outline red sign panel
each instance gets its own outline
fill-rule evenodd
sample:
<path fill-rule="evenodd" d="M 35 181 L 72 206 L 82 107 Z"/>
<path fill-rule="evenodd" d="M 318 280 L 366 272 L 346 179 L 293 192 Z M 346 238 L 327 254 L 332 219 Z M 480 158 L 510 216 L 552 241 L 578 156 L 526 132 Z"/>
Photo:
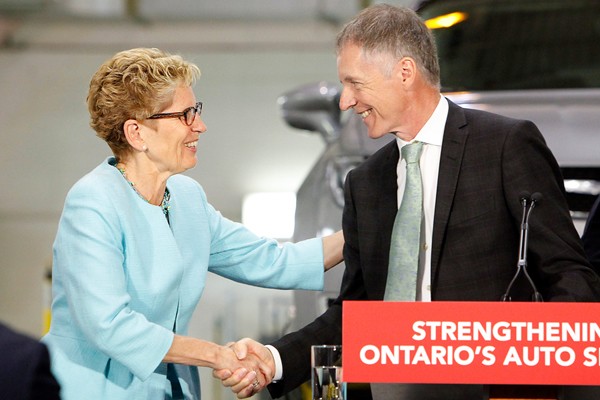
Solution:
<path fill-rule="evenodd" d="M 343 305 L 343 352 L 344 382 L 414 383 L 522 384 L 600 385 L 600 303 L 532 303 L 510 302 L 396 302 L 346 301 Z"/>

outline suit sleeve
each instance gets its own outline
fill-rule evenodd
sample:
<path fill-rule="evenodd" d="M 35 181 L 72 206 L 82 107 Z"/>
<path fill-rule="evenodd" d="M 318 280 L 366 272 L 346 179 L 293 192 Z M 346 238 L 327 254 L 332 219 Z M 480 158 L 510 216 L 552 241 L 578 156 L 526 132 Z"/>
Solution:
<path fill-rule="evenodd" d="M 17 332 L 4 325 L 0 324 L 0 355 L 1 359 L 0 378 L 0 391 L 4 399 L 36 399 L 59 400 L 60 387 L 50 369 L 49 353 L 45 345 L 34 339 Z"/>
<path fill-rule="evenodd" d="M 329 344 L 342 344 L 342 304 L 344 300 L 366 300 L 358 249 L 358 236 L 355 210 L 352 192 L 352 171 L 346 180 L 345 195 L 345 203 L 343 215 L 343 226 L 345 242 L 344 250 L 345 270 L 342 280 L 340 294 L 326 312 L 314 321 L 298 331 L 289 334 L 271 344 L 280 352 L 283 368 L 283 379 L 268 386 L 268 390 L 273 398 L 282 396 L 310 379 L 310 349 L 312 345 Z"/>
<path fill-rule="evenodd" d="M 594 204 L 586 222 L 584 233 L 582 238 L 584 249 L 588 258 L 594 269 L 597 273 L 600 272 L 600 195 Z"/>
<path fill-rule="evenodd" d="M 545 300 L 552 301 L 598 301 L 600 297 L 600 289 L 599 278 L 592 270 L 584 254 L 581 241 L 572 221 L 566 200 L 562 177 L 557 163 L 536 126 L 528 121 L 519 121 L 510 131 L 506 138 L 502 162 L 502 178 L 507 204 L 512 208 L 511 213 L 516 216 L 520 216 L 519 191 L 526 190 L 532 193 L 539 192 L 544 197 L 532 211 L 529 226 L 529 240 L 528 263 L 530 270 Z"/>
<path fill-rule="evenodd" d="M 31 390 L 31 399 L 60 400 L 60 387 L 57 381 L 51 371 L 49 353 L 47 347 L 43 344 L 39 342 L 37 362 L 33 363 L 34 372 Z"/>

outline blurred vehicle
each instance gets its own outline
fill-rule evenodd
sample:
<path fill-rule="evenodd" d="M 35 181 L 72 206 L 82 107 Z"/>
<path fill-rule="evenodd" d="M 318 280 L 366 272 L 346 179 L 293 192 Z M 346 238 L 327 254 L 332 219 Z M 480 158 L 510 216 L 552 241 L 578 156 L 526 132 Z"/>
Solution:
<path fill-rule="evenodd" d="M 580 233 L 588 211 L 600 190 L 600 50 L 600 0 L 432 0 L 419 3 L 415 8 L 433 31 L 438 47 L 444 96 L 465 107 L 480 109 L 518 118 L 531 120 L 536 123 L 561 166 L 572 214 Z M 283 118 L 293 128 L 320 133 L 327 147 L 298 190 L 294 241 L 325 234 L 340 229 L 343 203 L 343 182 L 348 172 L 393 138 L 370 139 L 360 117 L 351 112 L 340 113 L 338 105 L 341 88 L 336 84 L 321 82 L 300 87 L 282 95 L 279 102 Z M 324 311 L 331 300 L 337 296 L 344 267 L 337 267 L 326 275 L 324 292 L 295 292 L 296 328 L 304 326 Z"/>
<path fill-rule="evenodd" d="M 464 107 L 480 109 L 518 118 L 531 120 L 536 123 L 561 166 L 568 194 L 569 205 L 576 223 L 583 221 L 600 190 L 600 52 L 598 48 L 600 37 L 600 0 L 430 0 L 421 2 L 416 9 L 433 31 L 436 39 L 440 61 L 443 90 L 448 98 Z"/>

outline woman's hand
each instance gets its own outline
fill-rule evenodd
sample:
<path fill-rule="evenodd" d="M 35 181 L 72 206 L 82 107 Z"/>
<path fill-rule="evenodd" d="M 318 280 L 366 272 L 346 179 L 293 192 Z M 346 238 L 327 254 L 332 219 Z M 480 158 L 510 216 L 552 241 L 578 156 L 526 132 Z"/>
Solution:
<path fill-rule="evenodd" d="M 239 355 L 234 352 L 233 347 L 225 347 L 222 351 L 220 358 L 220 362 L 215 366 L 214 370 L 219 372 L 218 376 L 214 371 L 212 375 L 222 380 L 223 385 L 230 388 L 240 399 L 250 397 L 259 392 L 271 382 L 274 373 L 271 367 L 255 354 L 247 354 L 243 355 L 243 359 L 238 359 Z"/>
<path fill-rule="evenodd" d="M 258 392 L 271 382 L 274 372 L 274 365 L 269 363 L 256 354 L 247 354 L 233 345 L 222 346 L 211 342 L 179 335 L 175 335 L 173 342 L 162 362 L 209 367 L 220 372 L 228 381 L 239 398 L 249 397 Z"/>
<path fill-rule="evenodd" d="M 213 377 L 221 380 L 223 385 L 230 388 L 240 399 L 249 397 L 259 392 L 271 382 L 275 372 L 275 364 L 272 353 L 264 345 L 249 338 L 246 338 L 234 343 L 228 345 L 235 350 L 236 357 L 243 362 L 257 363 L 263 376 L 259 376 L 254 380 L 248 378 L 249 373 L 239 369 L 232 373 L 228 370 L 216 369 L 213 372 Z"/>

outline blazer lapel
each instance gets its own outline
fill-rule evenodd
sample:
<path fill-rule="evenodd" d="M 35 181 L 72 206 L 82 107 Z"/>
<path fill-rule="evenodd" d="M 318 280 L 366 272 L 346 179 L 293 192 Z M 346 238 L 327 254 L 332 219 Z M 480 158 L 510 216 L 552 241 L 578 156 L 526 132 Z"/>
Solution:
<path fill-rule="evenodd" d="M 374 290 L 375 299 L 383 299 L 387 277 L 389 258 L 389 252 L 394 221 L 398 209 L 397 198 L 397 176 L 396 171 L 399 158 L 399 150 L 395 139 L 386 146 L 386 157 L 380 167 L 379 179 L 372 183 L 375 190 L 372 192 L 379 200 L 379 208 L 377 214 L 377 220 L 372 222 L 377 223 L 377 229 L 379 238 L 378 242 L 380 246 L 375 252 L 381 261 L 381 267 L 378 273 L 384 275 L 384 279 L 378 279 L 373 281 L 376 286 Z"/>
<path fill-rule="evenodd" d="M 441 252 L 445 239 L 446 230 L 455 195 L 458 179 L 460 173 L 466 141 L 468 136 L 468 131 L 466 118 L 464 112 L 461 108 L 449 100 L 449 110 L 445 128 L 442 146 L 439 170 L 434 218 L 432 245 L 431 273 L 432 279 L 432 299 L 435 295 L 436 281 Z"/>

